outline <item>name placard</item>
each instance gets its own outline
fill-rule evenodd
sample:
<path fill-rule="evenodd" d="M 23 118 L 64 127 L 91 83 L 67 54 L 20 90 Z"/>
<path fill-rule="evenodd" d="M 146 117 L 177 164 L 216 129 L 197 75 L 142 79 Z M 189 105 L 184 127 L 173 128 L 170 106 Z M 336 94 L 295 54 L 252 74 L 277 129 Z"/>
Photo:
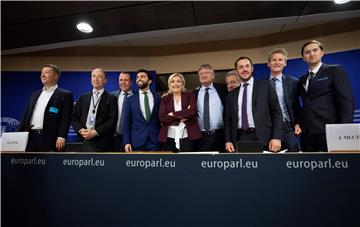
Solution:
<path fill-rule="evenodd" d="M 326 127 L 326 135 L 328 150 L 330 152 L 339 152 L 344 151 L 349 152 L 360 152 L 360 124 L 327 124 Z"/>

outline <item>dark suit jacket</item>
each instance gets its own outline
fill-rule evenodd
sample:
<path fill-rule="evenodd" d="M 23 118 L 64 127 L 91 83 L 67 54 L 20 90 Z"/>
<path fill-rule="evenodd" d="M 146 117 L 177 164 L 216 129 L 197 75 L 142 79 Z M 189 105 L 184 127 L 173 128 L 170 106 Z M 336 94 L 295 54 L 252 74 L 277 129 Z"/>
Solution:
<path fill-rule="evenodd" d="M 226 100 L 228 92 L 226 85 L 222 84 L 219 84 L 213 83 L 213 85 L 217 92 L 219 96 L 224 109 L 223 115 L 223 119 L 225 119 L 226 105 Z M 199 89 L 196 89 L 194 92 L 197 100 Z"/>
<path fill-rule="evenodd" d="M 71 119 L 71 115 L 73 108 L 73 94 L 69 91 L 62 89 L 58 87 L 54 92 L 49 101 L 46 107 L 44 115 L 43 128 L 43 132 L 46 137 L 48 142 L 51 147 L 55 150 L 57 137 L 62 137 L 66 139 L 67 137 Z M 27 104 L 20 124 L 19 131 L 27 131 L 31 129 L 30 121 L 34 110 L 35 105 L 42 91 L 43 90 L 38 90 L 33 92 Z"/>
<path fill-rule="evenodd" d="M 172 125 L 178 125 L 181 119 L 189 119 L 183 123 L 185 123 L 189 139 L 194 140 L 201 138 L 201 134 L 200 129 L 198 125 L 196 114 L 197 114 L 197 110 L 196 99 L 194 93 L 190 92 L 182 92 L 181 96 L 181 100 L 182 110 L 174 112 L 174 98 L 173 94 L 168 95 L 161 98 L 160 105 L 159 115 L 161 126 L 159 137 L 160 142 L 167 142 L 168 127 Z M 173 112 L 174 116 L 169 116 L 168 113 Z"/>
<path fill-rule="evenodd" d="M 287 110 L 290 116 L 290 121 L 291 119 L 292 126 L 294 126 L 295 122 L 298 122 L 298 114 L 297 114 L 300 108 L 299 107 L 299 98 L 297 94 L 297 91 L 298 79 L 294 77 L 290 76 L 283 75 L 282 78 L 282 82 L 284 94 L 284 97 Z"/>
<path fill-rule="evenodd" d="M 118 114 L 117 102 L 116 97 L 105 91 L 101 96 L 101 97 L 97 111 L 95 125 L 95 129 L 97 132 L 99 134 L 90 140 L 95 143 L 98 148 L 102 148 L 107 149 L 113 147 L 113 137 L 115 132 Z M 86 124 L 89 108 L 91 101 L 92 92 L 86 94 L 81 95 L 75 106 L 74 110 L 72 114 L 72 123 L 71 123 L 78 135 L 78 141 L 84 141 L 83 137 L 79 133 L 80 128 L 86 128 Z"/>
<path fill-rule="evenodd" d="M 298 85 L 298 91 L 299 95 L 302 99 L 303 107 L 300 114 L 300 124 L 303 131 L 315 134 L 325 134 L 325 124 L 344 123 L 353 123 L 354 105 L 354 100 L 350 83 L 344 70 L 339 65 L 327 65 L 323 64 L 313 80 L 307 92 L 303 86 L 306 82 L 308 74 L 303 75 L 300 79 Z"/>
<path fill-rule="evenodd" d="M 267 146 L 268 142 L 272 139 L 281 139 L 282 133 L 282 117 L 277 95 L 275 90 L 272 85 L 270 85 L 269 81 L 263 80 L 254 80 L 252 99 L 252 110 L 256 132 L 259 140 L 262 141 L 264 146 Z M 240 86 L 232 91 L 228 94 L 226 107 L 225 134 L 225 138 L 226 142 L 232 142 L 234 145 L 237 139 L 238 120 L 239 122 L 238 111 L 238 99 L 240 88 Z"/>
<path fill-rule="evenodd" d="M 137 93 L 132 96 L 128 97 L 127 101 L 125 105 L 125 115 L 123 133 L 124 144 L 131 144 L 134 148 L 143 146 L 146 142 L 148 136 L 149 136 L 153 144 L 158 144 L 159 124 L 158 114 L 159 112 L 160 97 L 156 94 L 152 92 L 154 99 L 154 106 L 152 110 L 151 117 L 150 121 L 148 123 L 143 116 L 141 111 L 139 97 L 139 93 Z"/>

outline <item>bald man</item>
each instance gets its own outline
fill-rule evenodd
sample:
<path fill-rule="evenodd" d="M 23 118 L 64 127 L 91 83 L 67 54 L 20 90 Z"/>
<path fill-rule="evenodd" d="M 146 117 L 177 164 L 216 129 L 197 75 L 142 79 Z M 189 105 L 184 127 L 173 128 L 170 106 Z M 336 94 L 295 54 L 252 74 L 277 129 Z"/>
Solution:
<path fill-rule="evenodd" d="M 112 151 L 113 145 L 113 138 L 116 126 L 118 113 L 116 97 L 105 91 L 104 87 L 107 81 L 106 73 L 103 69 L 97 68 L 92 71 L 91 76 L 91 81 L 93 88 L 91 92 L 81 95 L 74 108 L 72 115 L 72 125 L 77 133 L 78 137 L 77 141 L 83 142 L 83 150 L 90 152 L 108 152 Z"/>

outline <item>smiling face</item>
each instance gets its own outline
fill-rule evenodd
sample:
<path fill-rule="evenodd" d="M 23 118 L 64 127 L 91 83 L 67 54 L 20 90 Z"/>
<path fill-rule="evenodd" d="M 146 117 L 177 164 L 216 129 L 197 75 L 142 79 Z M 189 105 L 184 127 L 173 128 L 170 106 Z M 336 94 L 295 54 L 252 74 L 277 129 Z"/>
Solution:
<path fill-rule="evenodd" d="M 148 75 L 146 74 L 148 73 L 143 72 L 139 72 L 137 75 L 136 79 L 136 83 L 139 88 L 139 89 L 144 90 L 144 89 L 148 89 L 150 85 L 152 82 L 152 80 L 150 80 Z"/>
<path fill-rule="evenodd" d="M 313 68 L 317 66 L 321 61 L 321 60 L 324 55 L 324 51 L 320 48 L 319 44 L 315 43 L 310 43 L 303 48 L 303 53 L 302 51 L 303 56 L 303 60 L 307 63 L 310 68 Z"/>
<path fill-rule="evenodd" d="M 129 73 L 120 73 L 119 78 L 119 87 L 121 91 L 128 92 L 131 88 L 132 84 L 131 77 Z"/>
<path fill-rule="evenodd" d="M 53 86 L 57 83 L 59 76 L 55 71 L 53 68 L 49 67 L 43 67 L 41 72 L 41 76 L 40 77 L 41 81 L 45 87 L 49 87 Z"/>
<path fill-rule="evenodd" d="M 281 53 L 275 53 L 273 54 L 272 54 L 269 60 L 267 65 L 270 69 L 271 73 L 271 75 L 276 76 L 281 75 L 284 68 L 287 64 L 285 56 Z"/>
<path fill-rule="evenodd" d="M 184 90 L 184 84 L 182 78 L 179 76 L 175 76 L 171 78 L 168 83 L 169 90 L 173 93 L 177 94 Z"/>
<path fill-rule="evenodd" d="M 208 68 L 202 68 L 198 71 L 199 79 L 200 83 L 205 86 L 210 86 L 213 82 L 215 78 L 215 75 L 213 70 Z"/>
<path fill-rule="evenodd" d="M 105 72 L 101 69 L 94 69 L 91 74 L 91 82 L 94 89 L 98 90 L 103 89 L 107 81 L 105 74 Z"/>
<path fill-rule="evenodd" d="M 251 63 L 248 59 L 242 59 L 238 61 L 236 65 L 236 69 L 240 78 L 243 82 L 247 82 L 250 78 L 251 79 L 253 71 L 253 67 Z"/>

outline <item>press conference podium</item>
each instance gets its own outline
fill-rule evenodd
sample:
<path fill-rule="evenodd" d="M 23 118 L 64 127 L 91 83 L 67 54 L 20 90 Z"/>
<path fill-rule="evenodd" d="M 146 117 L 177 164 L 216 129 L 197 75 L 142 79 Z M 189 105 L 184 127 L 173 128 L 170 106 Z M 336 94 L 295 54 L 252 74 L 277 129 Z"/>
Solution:
<path fill-rule="evenodd" d="M 327 153 L 303 154 L 140 154 L 59 153 L 1 153 L 2 226 L 44 226 L 59 227 L 84 226 L 88 227 L 137 226 L 145 227 L 174 226 L 199 227 L 278 226 L 305 226 L 309 227 L 330 226 L 360 226 L 359 214 L 360 190 L 360 154 L 331 154 Z"/>

